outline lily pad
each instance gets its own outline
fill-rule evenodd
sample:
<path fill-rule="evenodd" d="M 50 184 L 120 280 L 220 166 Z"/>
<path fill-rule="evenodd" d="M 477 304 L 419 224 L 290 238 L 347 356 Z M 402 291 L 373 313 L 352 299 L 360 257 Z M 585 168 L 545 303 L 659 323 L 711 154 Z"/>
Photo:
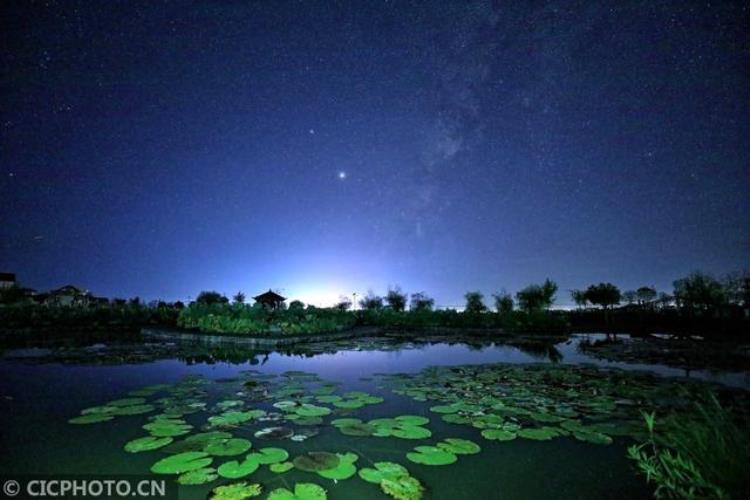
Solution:
<path fill-rule="evenodd" d="M 83 415 L 69 419 L 68 423 L 79 425 L 91 424 L 103 422 L 111 420 L 114 418 L 112 415 L 103 413 L 90 413 L 92 414 Z"/>
<path fill-rule="evenodd" d="M 218 476 L 215 468 L 203 468 L 190 471 L 182 474 L 178 477 L 177 482 L 183 485 L 196 485 L 205 484 L 216 480 Z"/>
<path fill-rule="evenodd" d="M 335 454 L 324 452 L 308 452 L 308 453 L 294 457 L 293 464 L 297 469 L 308 472 L 316 472 L 328 469 L 334 469 L 340 464 L 340 458 Z"/>
<path fill-rule="evenodd" d="M 396 478 L 409 475 L 408 470 L 403 466 L 397 463 L 391 462 L 374 462 L 374 468 L 361 468 L 358 473 L 361 479 L 369 482 L 378 484 L 385 479 L 396 479 Z"/>
<path fill-rule="evenodd" d="M 421 416 L 413 415 L 403 415 L 395 417 L 396 421 L 403 425 L 410 425 L 417 426 L 424 425 L 429 423 L 429 419 L 425 417 Z"/>
<path fill-rule="evenodd" d="M 207 453 L 214 456 L 230 456 L 242 454 L 251 448 L 251 443 L 249 440 L 241 438 L 231 438 L 233 439 L 213 440 L 208 443 L 203 450 Z"/>
<path fill-rule="evenodd" d="M 161 437 L 147 436 L 132 440 L 125 444 L 124 448 L 126 452 L 134 453 L 153 450 L 161 448 L 169 444 L 173 441 L 173 437 Z"/>
<path fill-rule="evenodd" d="M 269 466 L 270 470 L 275 473 L 284 473 L 294 468 L 294 464 L 291 462 L 282 462 L 280 463 L 274 463 Z"/>
<path fill-rule="evenodd" d="M 285 427 L 268 427 L 255 432 L 254 436 L 259 439 L 280 440 L 289 438 L 294 435 L 294 431 L 292 429 Z"/>
<path fill-rule="evenodd" d="M 285 488 L 279 488 L 272 491 L 268 496 L 268 500 L 325 500 L 327 497 L 327 493 L 325 489 L 318 485 L 313 483 L 296 483 L 293 492 Z"/>
<path fill-rule="evenodd" d="M 183 420 L 179 420 L 159 419 L 144 425 L 143 429 L 148 430 L 152 436 L 161 437 L 173 437 L 187 434 L 192 429 L 192 425 L 188 424 Z"/>
<path fill-rule="evenodd" d="M 384 479 L 380 482 L 380 486 L 383 492 L 397 500 L 420 500 L 423 496 L 424 492 L 424 488 L 420 482 L 415 478 L 411 476 L 405 476 L 394 479 Z"/>
<path fill-rule="evenodd" d="M 481 447 L 477 444 L 469 440 L 456 438 L 448 438 L 437 444 L 437 447 L 449 452 L 457 455 L 472 454 L 476 454 L 481 451 Z"/>
<path fill-rule="evenodd" d="M 259 496 L 262 492 L 262 485 L 255 483 L 239 482 L 227 485 L 219 486 L 213 489 L 209 497 L 212 500 L 244 500 L 248 498 Z"/>
<path fill-rule="evenodd" d="M 303 417 L 317 417 L 329 415 L 331 412 L 330 408 L 308 404 L 303 404 L 303 405 L 295 409 L 295 413 Z"/>
<path fill-rule="evenodd" d="M 262 465 L 268 465 L 286 461 L 289 456 L 288 452 L 285 449 L 269 447 L 259 449 L 255 452 L 247 456 L 252 458 Z"/>
<path fill-rule="evenodd" d="M 457 457 L 455 454 L 440 448 L 433 446 L 417 446 L 414 452 L 409 452 L 406 456 L 408 460 L 419 464 L 435 466 L 452 464 L 457 461 Z"/>
<path fill-rule="evenodd" d="M 324 478 L 336 480 L 344 480 L 356 475 L 357 469 L 354 463 L 358 460 L 358 456 L 353 453 L 346 453 L 344 454 L 336 454 L 339 458 L 339 464 L 333 468 L 318 471 L 318 474 Z"/>
<path fill-rule="evenodd" d="M 485 429 L 481 431 L 481 435 L 486 439 L 490 440 L 505 441 L 509 441 L 515 439 L 517 436 L 516 432 L 512 432 L 507 430 L 501 429 Z"/>
<path fill-rule="evenodd" d="M 559 435 L 559 432 L 553 428 L 549 427 L 543 427 L 541 428 L 524 428 L 518 431 L 518 436 L 526 439 L 537 440 L 549 440 Z"/>
<path fill-rule="evenodd" d="M 229 479 L 237 479 L 248 475 L 256 471 L 259 467 L 260 463 L 249 455 L 241 462 L 236 460 L 223 463 L 218 468 L 218 474 Z"/>
<path fill-rule="evenodd" d="M 213 459 L 203 452 L 185 452 L 162 459 L 155 463 L 151 468 L 151 472 L 158 474 L 178 474 L 190 471 L 204 468 L 211 464 Z"/>
<path fill-rule="evenodd" d="M 392 430 L 391 434 L 395 437 L 403 439 L 425 439 L 431 437 L 432 434 L 430 430 L 423 427 L 418 426 L 414 425 L 403 425 Z"/>

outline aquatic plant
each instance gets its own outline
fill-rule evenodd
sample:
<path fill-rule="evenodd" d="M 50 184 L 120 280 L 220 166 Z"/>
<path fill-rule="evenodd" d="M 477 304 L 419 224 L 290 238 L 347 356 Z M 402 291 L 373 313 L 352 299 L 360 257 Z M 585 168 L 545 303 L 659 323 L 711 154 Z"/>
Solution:
<path fill-rule="evenodd" d="M 173 441 L 173 437 L 163 437 L 147 436 L 132 440 L 125 444 L 124 448 L 126 452 L 134 453 L 153 450 L 161 448 L 169 444 Z"/>
<path fill-rule="evenodd" d="M 327 497 L 327 493 L 325 489 L 318 485 L 313 483 L 296 483 L 293 492 L 285 488 L 279 488 L 270 492 L 268 496 L 268 500 L 325 500 Z"/>
<path fill-rule="evenodd" d="M 444 449 L 434 446 L 416 446 L 413 452 L 407 453 L 406 458 L 411 461 L 419 464 L 428 465 L 446 465 L 451 464 L 457 461 L 457 456 L 454 454 Z"/>
<path fill-rule="evenodd" d="M 328 452 L 312 451 L 296 457 L 292 460 L 295 467 L 300 470 L 308 472 L 318 472 L 323 470 L 334 469 L 339 465 L 340 459 L 338 455 Z"/>
<path fill-rule="evenodd" d="M 216 469 L 212 468 L 202 468 L 189 471 L 182 474 L 178 477 L 177 482 L 183 485 L 197 485 L 209 483 L 217 479 L 218 477 Z"/>
<path fill-rule="evenodd" d="M 262 492 L 262 485 L 255 483 L 249 483 L 244 481 L 242 482 L 234 483 L 217 487 L 212 490 L 209 497 L 212 500 L 244 500 L 253 497 L 260 496 Z"/>
<path fill-rule="evenodd" d="M 213 460 L 207 453 L 201 452 L 186 452 L 167 457 L 157 462 L 151 467 L 151 471 L 156 474 L 178 474 L 198 469 L 204 468 L 211 464 Z"/>
<path fill-rule="evenodd" d="M 234 460 L 223 463 L 218 468 L 218 474 L 225 478 L 232 479 L 236 479 L 244 477 L 254 472 L 259 468 L 260 464 L 258 460 L 249 456 L 248 456 L 242 461 Z"/>
<path fill-rule="evenodd" d="M 355 464 L 359 457 L 353 453 L 350 452 L 342 454 L 337 454 L 340 462 L 335 467 L 317 471 L 318 474 L 324 478 L 336 480 L 345 480 L 355 475 L 357 471 Z"/>
<path fill-rule="evenodd" d="M 403 466 L 397 463 L 391 462 L 375 462 L 373 468 L 363 468 L 359 470 L 359 477 L 368 482 L 378 484 L 383 492 L 398 500 L 418 500 L 422 498 L 424 492 L 424 488 L 418 480 L 410 475 L 408 470 Z"/>

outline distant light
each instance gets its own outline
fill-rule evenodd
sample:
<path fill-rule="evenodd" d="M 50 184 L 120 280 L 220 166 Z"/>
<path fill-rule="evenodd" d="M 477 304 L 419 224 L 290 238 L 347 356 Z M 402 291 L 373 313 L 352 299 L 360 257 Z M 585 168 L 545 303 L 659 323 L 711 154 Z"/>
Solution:
<path fill-rule="evenodd" d="M 338 174 L 338 178 L 341 180 L 343 180 L 347 178 L 347 175 L 345 171 L 340 171 Z"/>
<path fill-rule="evenodd" d="M 315 134 L 315 130 L 313 129 L 309 129 L 309 133 L 310 135 L 314 135 Z"/>

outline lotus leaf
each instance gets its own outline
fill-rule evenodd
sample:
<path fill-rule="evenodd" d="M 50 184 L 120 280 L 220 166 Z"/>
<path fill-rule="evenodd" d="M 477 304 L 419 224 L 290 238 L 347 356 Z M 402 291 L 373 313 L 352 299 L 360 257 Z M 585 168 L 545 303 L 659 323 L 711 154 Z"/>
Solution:
<path fill-rule="evenodd" d="M 218 440 L 218 439 L 209 441 L 203 450 L 207 453 L 214 456 L 230 456 L 242 454 L 251 448 L 251 443 L 249 440 L 241 438 L 232 438 L 230 439 Z"/>
<path fill-rule="evenodd" d="M 377 430 L 377 428 L 368 424 L 360 423 L 358 424 L 353 424 L 340 426 L 338 427 L 341 433 L 345 435 L 352 436 L 372 436 Z"/>
<path fill-rule="evenodd" d="M 559 435 L 559 431 L 553 428 L 549 427 L 543 427 L 541 428 L 524 428 L 518 431 L 518 436 L 526 439 L 539 440 L 549 440 Z"/>
<path fill-rule="evenodd" d="M 173 437 L 187 434 L 192 429 L 192 425 L 188 424 L 182 420 L 170 420 L 165 419 L 161 420 L 156 420 L 143 426 L 144 429 L 149 431 L 150 434 L 157 437 Z"/>
<path fill-rule="evenodd" d="M 417 446 L 414 452 L 410 452 L 406 454 L 407 459 L 418 464 L 429 465 L 446 465 L 451 464 L 457 461 L 457 456 L 449 451 L 433 446 Z"/>
<path fill-rule="evenodd" d="M 353 453 L 347 453 L 345 454 L 336 454 L 339 458 L 339 464 L 333 468 L 318 471 L 318 474 L 324 478 L 336 480 L 344 480 L 356 475 L 357 469 L 354 463 L 358 460 L 358 456 Z"/>
<path fill-rule="evenodd" d="M 242 462 L 236 460 L 223 463 L 218 468 L 218 474 L 229 479 L 237 479 L 248 475 L 254 472 L 259 468 L 260 464 L 256 459 L 251 457 L 252 454 L 246 457 Z"/>
<path fill-rule="evenodd" d="M 611 437 L 604 434 L 597 432 L 589 431 L 585 431 L 573 431 L 573 435 L 576 439 L 590 443 L 595 444 L 602 444 L 607 445 L 612 443 L 613 441 Z"/>
<path fill-rule="evenodd" d="M 515 439 L 518 435 L 514 432 L 502 429 L 485 429 L 480 433 L 484 438 L 490 440 L 505 441 L 509 441 Z"/>
<path fill-rule="evenodd" d="M 330 421 L 331 425 L 338 426 L 351 425 L 356 424 L 360 424 L 363 422 L 359 419 L 355 418 L 340 418 Z"/>
<path fill-rule="evenodd" d="M 260 449 L 255 452 L 248 455 L 248 458 L 252 457 L 255 460 L 260 464 L 267 465 L 286 461 L 289 456 L 288 452 L 285 449 L 270 447 Z"/>
<path fill-rule="evenodd" d="M 456 438 L 447 438 L 437 444 L 437 447 L 454 454 L 460 455 L 465 454 L 475 454 L 481 452 L 481 447 L 477 444 L 469 440 Z"/>
<path fill-rule="evenodd" d="M 293 463 L 296 468 L 308 472 L 316 472 L 328 469 L 334 469 L 340 464 L 340 458 L 335 454 L 324 452 L 309 452 L 303 455 L 300 455 L 294 458 Z"/>
<path fill-rule="evenodd" d="M 421 416 L 411 415 L 402 415 L 394 418 L 399 424 L 404 425 L 413 425 L 417 426 L 422 425 L 429 423 L 429 419 L 425 417 Z"/>
<path fill-rule="evenodd" d="M 115 407 L 119 407 L 136 405 L 140 405 L 145 403 L 147 399 L 140 397 L 135 397 L 129 398 L 120 399 L 108 402 L 105 406 Z"/>
<path fill-rule="evenodd" d="M 308 404 L 304 404 L 298 407 L 294 410 L 296 414 L 305 417 L 316 417 L 328 415 L 332 412 L 330 409 L 325 407 Z"/>
<path fill-rule="evenodd" d="M 296 483 L 293 492 L 285 488 L 279 488 L 272 491 L 268 496 L 268 500 L 324 500 L 328 497 L 325 489 L 318 485 L 313 483 Z"/>
<path fill-rule="evenodd" d="M 438 405 L 430 408 L 430 411 L 437 413 L 449 414 L 456 413 L 460 410 L 456 405 Z"/>
<path fill-rule="evenodd" d="M 211 482 L 218 478 L 215 468 L 203 468 L 190 471 L 182 474 L 178 477 L 177 482 L 183 485 L 198 485 Z"/>
<path fill-rule="evenodd" d="M 190 471 L 204 468 L 211 464 L 213 459 L 203 452 L 185 452 L 165 458 L 155 463 L 151 468 L 151 472 L 158 474 L 178 474 Z"/>
<path fill-rule="evenodd" d="M 357 398 L 353 400 L 343 400 L 334 402 L 333 405 L 339 408 L 346 409 L 355 409 L 362 408 L 366 404 Z"/>
<path fill-rule="evenodd" d="M 272 472 L 277 473 L 284 473 L 294 468 L 294 464 L 291 462 L 283 462 L 279 463 L 270 464 L 269 468 Z"/>
<path fill-rule="evenodd" d="M 419 426 L 408 425 L 404 425 L 393 429 L 391 434 L 395 437 L 406 439 L 425 439 L 431 437 L 432 434 L 430 430 Z"/>
<path fill-rule="evenodd" d="M 132 453 L 155 450 L 156 449 L 164 447 L 173 441 L 173 437 L 162 437 L 146 436 L 129 441 L 124 447 L 125 451 Z"/>
<path fill-rule="evenodd" d="M 379 483 L 383 492 L 397 500 L 420 500 L 422 497 L 424 492 L 424 488 L 416 478 L 409 476 L 406 476 L 395 479 L 384 479 Z"/>
<path fill-rule="evenodd" d="M 208 422 L 213 426 L 236 426 L 258 417 L 260 414 L 256 413 L 260 410 L 254 411 L 228 411 L 208 418 Z"/>
<path fill-rule="evenodd" d="M 252 484 L 244 482 L 235 483 L 216 487 L 212 490 L 209 498 L 212 500 L 244 500 L 248 498 L 259 496 L 262 491 L 261 485 L 256 483 Z"/>
<path fill-rule="evenodd" d="M 90 424 L 108 421 L 113 419 L 114 417 L 110 415 L 102 413 L 90 413 L 92 414 L 83 415 L 69 419 L 67 423 L 76 424 Z"/>

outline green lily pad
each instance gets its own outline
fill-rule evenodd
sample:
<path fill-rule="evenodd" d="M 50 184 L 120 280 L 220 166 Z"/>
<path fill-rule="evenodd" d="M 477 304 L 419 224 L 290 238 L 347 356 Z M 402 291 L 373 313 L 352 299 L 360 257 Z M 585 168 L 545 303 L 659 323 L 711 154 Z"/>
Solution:
<path fill-rule="evenodd" d="M 144 425 L 143 429 L 148 430 L 152 436 L 161 437 L 173 437 L 187 434 L 192 429 L 192 425 L 188 424 L 183 420 L 177 420 L 159 419 Z"/>
<path fill-rule="evenodd" d="M 481 431 L 481 435 L 486 439 L 490 440 L 505 441 L 509 441 L 515 439 L 517 436 L 516 432 L 512 432 L 507 430 L 501 429 L 485 429 Z"/>
<path fill-rule="evenodd" d="M 594 444 L 598 444 L 607 445 L 611 444 L 613 441 L 611 437 L 604 434 L 598 432 L 588 431 L 573 431 L 573 436 L 577 439 L 586 442 Z"/>
<path fill-rule="evenodd" d="M 267 439 L 274 440 L 287 439 L 294 435 L 294 431 L 292 429 L 285 427 L 269 427 L 260 430 L 254 433 L 254 437 L 261 439 Z"/>
<path fill-rule="evenodd" d="M 213 459 L 203 452 L 185 452 L 162 459 L 155 463 L 151 468 L 151 472 L 158 474 L 178 474 L 190 471 L 204 468 L 211 464 Z"/>
<path fill-rule="evenodd" d="M 353 424 L 338 426 L 340 432 L 345 435 L 350 436 L 371 436 L 377 432 L 377 428 L 371 425 L 363 423 L 356 423 L 358 424 Z"/>
<path fill-rule="evenodd" d="M 361 419 L 353 418 L 338 418 L 340 419 L 335 419 L 330 422 L 331 425 L 339 427 L 341 426 L 350 425 L 361 424 L 362 420 Z"/>
<path fill-rule="evenodd" d="M 357 469 L 354 463 L 358 460 L 358 456 L 353 453 L 346 453 L 344 454 L 336 454 L 339 458 L 339 464 L 335 467 L 330 469 L 326 469 L 318 471 L 318 474 L 324 478 L 336 480 L 344 480 L 356 475 Z"/>
<path fill-rule="evenodd" d="M 357 409 L 361 408 L 366 405 L 363 401 L 356 399 L 350 400 L 344 400 L 338 401 L 331 403 L 336 407 L 344 409 Z"/>
<path fill-rule="evenodd" d="M 209 497 L 212 500 L 244 500 L 248 498 L 259 496 L 262 492 L 262 485 L 255 483 L 239 482 L 227 485 L 219 486 L 213 489 Z"/>
<path fill-rule="evenodd" d="M 218 476 L 215 468 L 203 468 L 186 472 L 180 475 L 177 480 L 178 483 L 184 485 L 196 485 L 205 484 L 216 480 Z"/>
<path fill-rule="evenodd" d="M 218 474 L 224 478 L 233 479 L 244 477 L 254 472 L 259 468 L 260 464 L 256 459 L 248 455 L 242 462 L 236 460 L 225 462 L 218 467 Z"/>
<path fill-rule="evenodd" d="M 139 415 L 149 413 L 155 410 L 155 406 L 148 404 L 142 404 L 144 405 L 120 406 L 114 408 L 113 415 L 122 416 L 128 416 Z"/>
<path fill-rule="evenodd" d="M 291 462 L 282 462 L 280 463 L 274 463 L 269 466 L 270 470 L 275 473 L 284 473 L 294 468 L 294 464 Z"/>
<path fill-rule="evenodd" d="M 549 427 L 543 427 L 541 428 L 525 428 L 518 431 L 518 436 L 526 439 L 537 440 L 549 440 L 559 435 L 559 432 L 553 428 Z"/>
<path fill-rule="evenodd" d="M 421 416 L 413 415 L 402 415 L 395 417 L 395 420 L 402 425 L 410 425 L 417 426 L 424 425 L 429 423 L 429 419 L 425 417 Z"/>
<path fill-rule="evenodd" d="M 286 461 L 289 456 L 288 452 L 284 449 L 271 447 L 265 447 L 267 448 L 262 448 L 247 456 L 252 458 L 262 465 L 268 465 Z"/>
<path fill-rule="evenodd" d="M 430 411 L 437 413 L 448 414 L 456 413 L 460 410 L 457 406 L 453 405 L 438 405 L 430 408 Z"/>
<path fill-rule="evenodd" d="M 420 500 L 423 496 L 424 492 L 424 488 L 420 482 L 415 478 L 411 476 L 405 476 L 394 479 L 384 479 L 380 482 L 380 486 L 383 492 L 397 500 Z"/>
<path fill-rule="evenodd" d="M 455 454 L 440 448 L 433 446 L 417 446 L 414 452 L 409 452 L 406 456 L 408 460 L 419 464 L 435 466 L 452 464 L 457 461 L 457 457 Z"/>
<path fill-rule="evenodd" d="M 325 489 L 318 485 L 313 483 L 296 483 L 293 492 L 285 488 L 279 488 L 272 491 L 267 498 L 269 500 L 326 500 L 327 496 L 327 493 Z"/>
<path fill-rule="evenodd" d="M 316 472 L 328 469 L 334 469 L 340 464 L 340 458 L 335 454 L 324 452 L 308 452 L 308 453 L 294 457 L 293 464 L 297 469 L 308 472 Z"/>
<path fill-rule="evenodd" d="M 303 417 L 317 417 L 329 415 L 331 412 L 330 408 L 308 404 L 303 404 L 303 405 L 295 409 L 295 413 Z"/>
<path fill-rule="evenodd" d="M 135 397 L 131 398 L 125 398 L 112 401 L 108 402 L 105 406 L 116 407 L 120 407 L 136 405 L 141 405 L 146 402 L 146 399 L 141 397 Z"/>
<path fill-rule="evenodd" d="M 251 448 L 251 443 L 249 440 L 241 438 L 231 438 L 233 439 L 217 440 L 213 440 L 208 443 L 203 450 L 207 453 L 214 456 L 230 456 L 242 454 Z"/>
<path fill-rule="evenodd" d="M 68 423 L 79 425 L 98 423 L 108 421 L 114 418 L 112 415 L 101 413 L 90 413 L 92 414 L 83 415 L 69 419 Z"/>
<path fill-rule="evenodd" d="M 132 440 L 125 444 L 124 448 L 126 452 L 134 453 L 153 450 L 164 447 L 173 441 L 173 437 L 161 437 L 147 436 Z"/>
<path fill-rule="evenodd" d="M 419 426 L 413 425 L 403 425 L 392 430 L 391 434 L 395 437 L 403 439 L 425 439 L 431 437 L 432 434 L 430 430 Z"/>
<path fill-rule="evenodd" d="M 208 421 L 211 426 L 220 427 L 227 427 L 236 426 L 259 417 L 265 415 L 265 412 L 261 410 L 254 410 L 249 411 L 228 411 L 208 418 Z"/>
<path fill-rule="evenodd" d="M 358 475 L 365 481 L 378 484 L 385 479 L 396 479 L 405 476 L 409 476 L 408 470 L 403 466 L 397 463 L 391 462 L 374 462 L 374 468 L 363 468 L 359 470 Z"/>
<path fill-rule="evenodd" d="M 441 442 L 436 446 L 448 452 L 458 455 L 467 454 L 476 454 L 481 451 L 481 447 L 477 444 L 469 440 L 456 438 L 447 438 Z"/>

